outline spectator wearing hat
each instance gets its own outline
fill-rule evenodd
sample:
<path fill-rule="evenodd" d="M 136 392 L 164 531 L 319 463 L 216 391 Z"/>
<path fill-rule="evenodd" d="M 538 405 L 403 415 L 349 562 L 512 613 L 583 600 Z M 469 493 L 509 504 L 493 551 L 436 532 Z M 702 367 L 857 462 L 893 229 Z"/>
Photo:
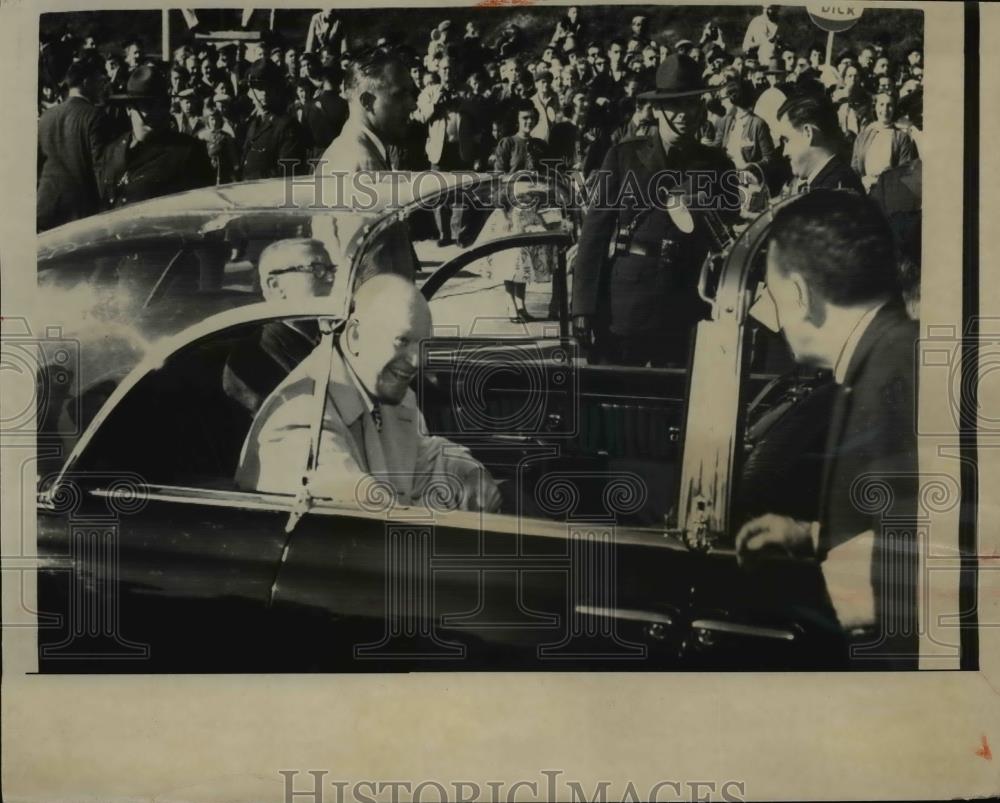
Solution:
<path fill-rule="evenodd" d="M 177 92 L 178 111 L 173 114 L 175 129 L 181 133 L 190 135 L 197 136 L 204 125 L 202 117 L 202 101 L 195 89 L 188 87 Z"/>
<path fill-rule="evenodd" d="M 547 71 L 541 71 L 535 75 L 534 80 L 535 93 L 529 98 L 537 113 L 536 125 L 531 131 L 531 136 L 548 144 L 550 137 L 551 127 L 555 123 L 559 113 L 559 98 L 553 87 L 553 75 Z"/>
<path fill-rule="evenodd" d="M 109 82 L 100 58 L 87 57 L 70 65 L 64 81 L 68 93 L 66 99 L 42 113 L 38 126 L 38 148 L 41 167 L 37 191 L 36 218 L 38 232 L 99 212 L 100 198 L 96 169 L 99 159 L 108 137 L 107 124 L 104 114 L 97 104 L 102 103 Z"/>
<path fill-rule="evenodd" d="M 98 170 L 103 203 L 112 207 L 214 184 L 215 172 L 208 157 L 205 143 L 190 135 L 174 130 L 170 109 L 169 87 L 166 75 L 160 66 L 142 64 L 130 74 L 125 94 L 111 96 L 111 102 L 123 104 L 127 111 L 131 130 L 112 142 L 105 151 Z"/>
<path fill-rule="evenodd" d="M 698 273 L 711 244 L 701 228 L 682 229 L 664 210 L 662 193 L 675 189 L 692 197 L 694 174 L 714 176 L 719 180 L 697 188 L 707 196 L 701 200 L 715 208 L 731 203 L 738 208 L 739 197 L 723 198 L 721 179 L 733 167 L 718 150 L 701 144 L 697 138 L 704 112 L 701 96 L 706 92 L 699 65 L 684 56 L 671 55 L 658 67 L 655 89 L 640 94 L 637 100 L 652 102 L 657 123 L 656 134 L 624 140 L 607 151 L 602 168 L 601 196 L 585 215 L 574 267 L 572 306 L 574 329 L 581 343 L 591 346 L 588 359 L 632 366 L 685 364 L 694 323 L 708 312 L 696 289 Z M 619 196 L 624 188 L 641 188 L 640 197 L 625 203 Z M 656 187 L 657 197 L 649 197 L 649 186 Z"/>
<path fill-rule="evenodd" d="M 741 80 L 729 80 L 723 87 L 720 98 L 725 114 L 717 130 L 713 145 L 724 150 L 736 167 L 742 169 L 752 164 L 760 165 L 762 170 L 766 170 L 775 157 L 774 145 L 767 123 L 751 111 L 749 92 Z"/>
<path fill-rule="evenodd" d="M 241 175 L 243 180 L 278 177 L 304 171 L 306 151 L 305 137 L 301 126 L 285 109 L 285 82 L 281 69 L 268 60 L 260 59 L 251 66 L 247 75 L 248 93 L 255 108 L 245 135 L 241 157 Z"/>
<path fill-rule="evenodd" d="M 744 53 L 756 48 L 759 63 L 768 63 L 775 54 L 776 44 L 779 38 L 778 8 L 773 4 L 764 4 L 761 14 L 751 19 L 746 30 L 742 46 Z"/>

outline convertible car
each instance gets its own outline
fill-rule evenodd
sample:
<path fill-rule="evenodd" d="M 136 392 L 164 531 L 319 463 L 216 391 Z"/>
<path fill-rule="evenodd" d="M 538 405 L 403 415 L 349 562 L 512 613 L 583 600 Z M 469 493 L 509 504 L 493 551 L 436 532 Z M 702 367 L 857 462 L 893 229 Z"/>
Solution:
<path fill-rule="evenodd" d="M 51 321 L 76 358 L 61 363 L 58 390 L 49 364 L 40 373 L 38 519 L 39 668 L 44 672 L 179 672 L 836 668 L 847 652 L 816 567 L 772 561 L 752 571 L 738 565 L 732 547 L 740 522 L 774 503 L 806 516 L 820 472 L 807 443 L 822 442 L 823 378 L 795 372 L 779 338 L 747 314 L 759 290 L 770 212 L 704 265 L 700 291 L 713 312 L 697 325 L 687 366 L 660 370 L 591 363 L 570 334 L 571 258 L 581 216 L 568 188 L 540 179 L 507 184 L 493 176 L 467 176 L 442 186 L 413 173 L 355 194 L 331 187 L 264 182 L 202 190 L 149 202 L 56 229 L 39 238 L 39 283 Z M 419 264 L 417 279 L 434 313 L 434 336 L 424 343 L 416 391 L 430 431 L 468 447 L 500 484 L 503 508 L 492 514 L 397 506 L 374 478 L 348 502 L 241 490 L 233 479 L 254 412 L 226 386 L 227 370 L 271 327 L 293 322 L 321 332 L 315 348 L 332 348 L 348 312 L 355 280 L 402 229 Z M 332 296 L 295 305 L 262 303 L 254 265 L 263 246 L 293 236 L 322 240 L 338 270 Z M 444 195 L 464 201 L 472 245 L 441 249 L 433 241 L 427 211 Z M 503 277 L 527 262 L 526 317 L 511 319 Z"/>

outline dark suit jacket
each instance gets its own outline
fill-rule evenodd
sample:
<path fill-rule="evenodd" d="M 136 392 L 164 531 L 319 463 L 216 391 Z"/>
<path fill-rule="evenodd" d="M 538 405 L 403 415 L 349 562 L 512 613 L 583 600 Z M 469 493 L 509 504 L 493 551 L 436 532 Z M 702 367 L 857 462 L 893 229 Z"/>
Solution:
<path fill-rule="evenodd" d="M 898 632 L 881 647 L 905 652 L 915 649 L 916 629 L 907 633 L 900 616 L 915 624 L 916 600 L 916 540 L 914 529 L 919 482 L 917 452 L 915 351 L 919 325 L 908 317 L 900 301 L 886 304 L 876 315 L 861 338 L 849 364 L 846 379 L 833 404 L 821 503 L 820 556 L 866 531 L 875 531 L 875 546 L 870 578 L 875 592 L 876 621 L 880 626 L 892 622 Z M 886 605 L 890 596 L 900 604 L 892 609 Z"/>
<path fill-rule="evenodd" d="M 77 97 L 71 97 L 44 112 L 38 123 L 39 150 L 42 163 L 37 193 L 37 222 L 39 231 L 94 214 L 100 210 L 100 196 L 96 170 L 105 141 L 106 130 L 103 113 L 88 100 Z"/>
<path fill-rule="evenodd" d="M 294 163 L 289 167 L 289 173 L 304 171 L 306 152 L 305 138 L 300 124 L 290 115 L 275 115 L 265 118 L 258 116 L 253 117 L 246 132 L 241 160 L 243 180 L 282 177 L 287 174 L 281 160 L 290 160 Z"/>
<path fill-rule="evenodd" d="M 839 156 L 834 156 L 809 184 L 809 189 L 849 189 L 864 194 L 865 192 L 859 176 L 844 159 Z"/>
<path fill-rule="evenodd" d="M 309 107 L 306 118 L 311 136 L 311 144 L 317 157 L 339 136 L 349 116 L 348 103 L 333 90 L 320 92 L 314 103 Z"/>
<path fill-rule="evenodd" d="M 256 414 L 264 400 L 306 356 L 311 353 L 319 341 L 319 333 L 316 324 L 310 321 L 297 322 L 293 325 L 280 321 L 264 324 L 258 341 L 240 346 L 234 349 L 227 359 L 223 374 L 223 388 L 227 395 L 236 401 L 251 414 Z"/>
<path fill-rule="evenodd" d="M 189 135 L 170 130 L 152 133 L 142 142 L 130 147 L 132 136 L 131 131 L 116 139 L 105 151 L 99 169 L 102 199 L 107 206 L 116 206 L 215 184 L 215 170 L 209 158 L 205 142 Z"/>

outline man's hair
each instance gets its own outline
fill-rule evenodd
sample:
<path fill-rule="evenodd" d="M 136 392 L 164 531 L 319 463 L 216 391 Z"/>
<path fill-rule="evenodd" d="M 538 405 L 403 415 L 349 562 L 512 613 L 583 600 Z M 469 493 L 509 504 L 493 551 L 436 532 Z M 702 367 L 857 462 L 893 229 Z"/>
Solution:
<path fill-rule="evenodd" d="M 359 96 L 362 92 L 372 88 L 379 87 L 384 83 L 386 71 L 393 64 L 397 65 L 408 73 L 409 68 L 402 54 L 396 48 L 378 47 L 373 47 L 360 52 L 355 56 L 349 65 L 344 83 L 345 94 L 350 98 Z"/>
<path fill-rule="evenodd" d="M 840 128 L 836 110 L 831 101 L 823 95 L 807 91 L 802 91 L 785 100 L 778 109 L 777 118 L 787 117 L 790 124 L 798 130 L 809 124 L 816 128 L 827 141 L 835 141 L 839 139 Z"/>
<path fill-rule="evenodd" d="M 536 118 L 538 118 L 539 114 L 538 110 L 530 100 L 525 99 L 521 99 L 512 105 L 513 116 L 515 119 L 522 113 L 531 113 Z"/>
<path fill-rule="evenodd" d="M 105 74 L 103 58 L 95 54 L 86 56 L 70 64 L 64 78 L 64 83 L 67 88 L 79 88 L 88 80 L 95 77 L 99 77 Z"/>
<path fill-rule="evenodd" d="M 776 263 L 783 274 L 794 271 L 802 275 L 811 292 L 830 304 L 847 307 L 883 299 L 899 293 L 899 279 L 895 264 L 893 238 L 889 224 L 878 205 L 870 199 L 850 191 L 817 189 L 807 193 L 776 212 L 769 237 L 780 256 Z"/>

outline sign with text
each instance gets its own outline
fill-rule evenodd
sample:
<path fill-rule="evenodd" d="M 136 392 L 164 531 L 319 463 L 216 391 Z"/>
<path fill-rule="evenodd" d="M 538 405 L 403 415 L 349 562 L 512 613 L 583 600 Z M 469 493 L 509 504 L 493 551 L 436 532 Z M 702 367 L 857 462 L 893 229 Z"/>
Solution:
<path fill-rule="evenodd" d="M 839 3 L 823 2 L 808 2 L 807 11 L 811 20 L 821 29 L 828 32 L 835 33 L 846 31 L 855 25 L 862 15 L 863 8 L 854 4 L 843 2 Z"/>

